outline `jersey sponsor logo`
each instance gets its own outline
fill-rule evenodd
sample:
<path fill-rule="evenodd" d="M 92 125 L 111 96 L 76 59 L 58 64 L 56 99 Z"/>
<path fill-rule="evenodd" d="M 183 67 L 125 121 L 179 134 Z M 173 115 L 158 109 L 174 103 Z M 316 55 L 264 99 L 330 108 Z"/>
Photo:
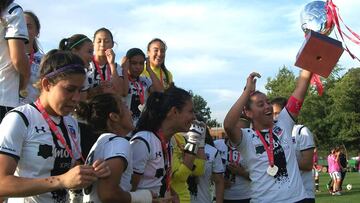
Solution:
<path fill-rule="evenodd" d="M 38 133 L 42 132 L 43 133 L 47 132 L 46 131 L 44 126 L 38 127 L 39 126 L 35 126 L 35 131 Z"/>
<path fill-rule="evenodd" d="M 55 158 L 69 158 L 70 156 L 66 149 L 64 148 L 54 148 L 53 153 L 55 154 Z"/>
<path fill-rule="evenodd" d="M 47 157 L 51 157 L 53 156 L 53 152 L 52 147 L 53 146 L 49 145 L 43 144 L 45 145 L 39 145 L 38 153 L 37 155 L 44 158 L 45 159 L 49 158 Z"/>

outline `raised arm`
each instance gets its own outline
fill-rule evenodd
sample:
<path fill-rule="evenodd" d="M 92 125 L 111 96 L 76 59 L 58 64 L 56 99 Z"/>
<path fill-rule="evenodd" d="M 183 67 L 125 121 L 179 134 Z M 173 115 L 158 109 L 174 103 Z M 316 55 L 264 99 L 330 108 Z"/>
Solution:
<path fill-rule="evenodd" d="M 286 107 L 288 111 L 295 120 L 299 114 L 300 109 L 306 94 L 312 74 L 311 72 L 304 70 L 302 70 L 298 79 L 296 88 L 289 99 L 287 104 Z"/>
<path fill-rule="evenodd" d="M 242 136 L 241 130 L 236 127 L 238 125 L 236 125 L 250 96 L 251 94 L 255 89 L 256 81 L 255 77 L 261 77 L 259 73 L 255 72 L 251 73 L 247 79 L 246 87 L 241 95 L 235 103 L 231 108 L 227 114 L 224 120 L 224 128 L 232 143 L 240 143 Z"/>
<path fill-rule="evenodd" d="M 126 97 L 128 95 L 129 89 L 129 71 L 128 73 L 130 65 L 129 59 L 125 56 L 124 56 L 121 61 L 121 65 L 123 74 L 123 95 L 121 96 Z"/>

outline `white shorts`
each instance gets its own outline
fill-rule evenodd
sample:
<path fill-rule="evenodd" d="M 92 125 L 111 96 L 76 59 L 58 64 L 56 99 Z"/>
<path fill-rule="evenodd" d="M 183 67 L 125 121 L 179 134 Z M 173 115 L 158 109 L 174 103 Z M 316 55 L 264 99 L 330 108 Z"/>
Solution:
<path fill-rule="evenodd" d="M 330 174 L 331 178 L 333 179 L 340 180 L 341 178 L 341 173 L 339 172 L 334 172 Z"/>

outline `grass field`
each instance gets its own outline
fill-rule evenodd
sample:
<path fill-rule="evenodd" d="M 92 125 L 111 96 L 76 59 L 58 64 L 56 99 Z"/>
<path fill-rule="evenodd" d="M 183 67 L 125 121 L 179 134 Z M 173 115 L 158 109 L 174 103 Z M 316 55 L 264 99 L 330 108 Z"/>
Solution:
<path fill-rule="evenodd" d="M 345 179 L 343 184 L 343 188 L 342 195 L 340 196 L 331 196 L 326 188 L 326 185 L 330 179 L 328 174 L 321 173 L 320 176 L 320 190 L 321 192 L 316 193 L 316 202 L 319 203 L 360 203 L 360 173 L 356 172 L 346 173 Z M 348 184 L 352 184 L 352 188 L 349 192 L 346 188 L 347 183 Z"/>

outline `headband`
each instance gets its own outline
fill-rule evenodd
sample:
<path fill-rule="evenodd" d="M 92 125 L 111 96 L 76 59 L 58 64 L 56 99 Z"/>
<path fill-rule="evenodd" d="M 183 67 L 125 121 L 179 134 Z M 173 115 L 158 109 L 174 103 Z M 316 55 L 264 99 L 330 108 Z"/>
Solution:
<path fill-rule="evenodd" d="M 69 64 L 55 70 L 45 75 L 46 78 L 50 78 L 55 76 L 61 73 L 70 73 L 68 72 L 83 74 L 85 75 L 85 69 L 83 65 L 77 64 Z"/>
<path fill-rule="evenodd" d="M 73 49 L 75 46 L 88 39 L 90 42 L 91 40 L 87 37 L 85 37 L 79 40 L 71 46 L 70 45 L 69 50 Z"/>

